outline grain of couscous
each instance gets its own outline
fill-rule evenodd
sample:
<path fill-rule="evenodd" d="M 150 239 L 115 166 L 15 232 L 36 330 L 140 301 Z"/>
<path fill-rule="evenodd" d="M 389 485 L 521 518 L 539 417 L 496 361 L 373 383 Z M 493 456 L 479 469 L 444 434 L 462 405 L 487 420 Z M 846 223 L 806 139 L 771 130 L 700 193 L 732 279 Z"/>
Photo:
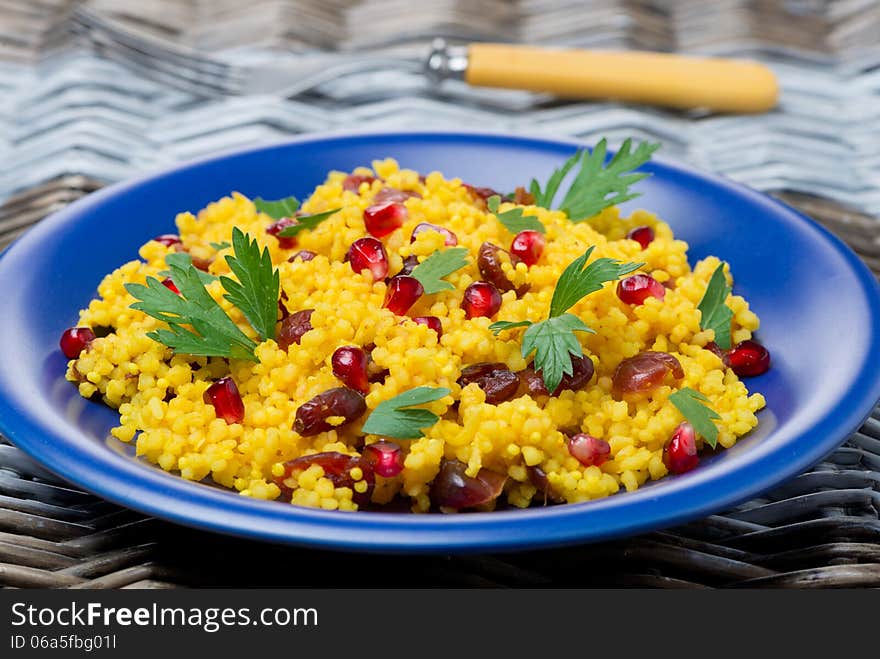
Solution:
<path fill-rule="evenodd" d="M 113 437 L 136 444 L 137 455 L 188 480 L 213 482 L 252 497 L 328 509 L 351 510 L 404 503 L 415 512 L 516 507 L 602 498 L 695 466 L 707 440 L 671 397 L 685 390 L 717 430 L 717 447 L 728 448 L 755 427 L 764 397 L 750 393 L 739 377 L 760 373 L 770 356 L 751 337 L 760 322 L 740 295 L 721 295 L 730 317 L 729 346 L 721 348 L 700 307 L 714 274 L 731 285 L 728 267 L 713 256 L 689 266 L 686 245 L 656 216 L 641 209 L 624 218 L 613 204 L 580 223 L 537 204 L 534 195 L 521 189 L 497 203 L 492 192 L 434 172 L 423 177 L 389 159 L 348 174 L 334 171 L 294 213 L 234 192 L 195 214 L 177 215 L 178 234 L 162 235 L 140 247 L 139 256 L 106 276 L 76 326 L 62 336 L 62 347 L 70 360 L 67 375 L 84 397 L 97 397 L 120 413 Z M 169 255 L 187 255 L 205 290 L 254 348 L 249 358 L 202 355 L 170 347 L 149 334 L 170 326 L 133 306 L 149 277 L 179 297 L 184 281 Z M 493 321 L 545 321 L 563 271 L 592 247 L 588 262 L 644 264 L 625 278 L 600 282 L 600 289 L 578 299 L 566 311 L 595 332 L 571 331 L 584 356 L 573 355 L 560 385 L 549 395 L 547 370 L 536 370 L 536 353 L 523 355 L 525 327 L 498 328 Z M 240 281 L 226 257 L 235 255 L 234 227 L 268 251 L 281 285 L 265 339 L 245 311 L 228 298 L 227 276 Z M 438 277 L 449 284 L 428 289 L 412 269 L 434 254 L 454 250 L 464 265 Z M 374 434 L 361 429 L 384 418 L 419 427 L 416 433 Z M 500 218 L 536 218 L 542 228 L 514 233 Z M 290 238 L 283 229 L 335 208 L 339 210 Z M 395 396 L 428 394 L 408 408 Z M 181 323 L 178 332 L 210 330 Z"/>

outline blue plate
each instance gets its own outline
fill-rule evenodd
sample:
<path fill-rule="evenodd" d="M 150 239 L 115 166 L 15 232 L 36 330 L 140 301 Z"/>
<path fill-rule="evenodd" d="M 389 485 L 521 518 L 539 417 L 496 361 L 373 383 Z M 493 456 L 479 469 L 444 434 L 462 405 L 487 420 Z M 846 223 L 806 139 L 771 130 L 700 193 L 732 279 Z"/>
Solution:
<path fill-rule="evenodd" d="M 0 347 L 0 428 L 16 445 L 62 477 L 114 502 L 163 518 L 210 530 L 272 541 L 348 549 L 415 551 L 518 549 L 611 538 L 677 524 L 731 507 L 805 470 L 835 448 L 860 425 L 880 396 L 880 291 L 871 273 L 845 245 L 806 217 L 744 186 L 658 160 L 646 167 L 654 175 L 638 185 L 644 196 L 626 206 L 649 208 L 670 223 L 677 236 L 689 242 L 691 263 L 712 253 L 729 262 L 736 279 L 735 286 L 761 318 L 760 340 L 773 352 L 773 366 L 768 374 L 748 381 L 749 388 L 763 393 L 768 401 L 757 430 L 731 449 L 705 459 L 695 471 L 591 503 L 452 516 L 381 513 L 341 514 L 249 499 L 218 488 L 186 481 L 133 458 L 131 447 L 109 437 L 117 414 L 101 405 L 83 400 L 63 377 L 65 361 L 58 348 L 59 334 L 74 323 L 104 274 L 136 255 L 137 248 L 154 235 L 173 231 L 176 212 L 197 209 L 235 189 L 251 197 L 307 196 L 331 169 L 348 170 L 391 155 L 407 168 L 435 171 L 506 191 L 535 177 L 542 180 L 573 151 L 577 143 L 492 134 L 442 133 L 394 133 L 312 137 L 211 158 L 97 192 L 45 220 L 20 239 L 0 258 L 0 317 L 3 329 Z"/>

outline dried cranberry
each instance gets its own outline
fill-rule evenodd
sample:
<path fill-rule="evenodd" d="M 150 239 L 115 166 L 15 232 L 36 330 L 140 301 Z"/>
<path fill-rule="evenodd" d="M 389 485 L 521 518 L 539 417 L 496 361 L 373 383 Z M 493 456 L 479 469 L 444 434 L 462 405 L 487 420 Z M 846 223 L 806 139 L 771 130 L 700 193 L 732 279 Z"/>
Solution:
<path fill-rule="evenodd" d="M 285 482 L 290 479 L 294 479 L 301 473 L 313 465 L 318 465 L 323 469 L 325 477 L 331 481 L 334 487 L 347 487 L 353 490 L 352 500 L 360 506 L 368 505 L 375 482 L 374 472 L 368 462 L 359 456 L 354 456 L 336 452 L 323 452 L 300 457 L 284 463 L 284 471 L 282 475 L 274 479 L 281 490 L 284 497 L 290 499 L 292 488 Z M 355 481 L 350 472 L 356 468 L 360 468 L 362 475 L 362 481 L 368 485 L 365 492 L 358 492 L 354 487 Z"/>
<path fill-rule="evenodd" d="M 535 197 L 522 186 L 517 186 L 514 192 L 513 199 L 513 203 L 520 205 L 533 205 L 535 202 Z"/>
<path fill-rule="evenodd" d="M 716 342 L 712 341 L 703 346 L 705 349 L 711 352 L 723 360 L 726 360 L 727 351 L 723 350 Z"/>
<path fill-rule="evenodd" d="M 406 275 L 396 276 L 390 280 L 386 294 L 383 306 L 398 315 L 404 315 L 416 302 L 424 292 L 424 288 L 419 280 L 413 277 Z"/>
<path fill-rule="evenodd" d="M 469 285 L 465 291 L 463 297 L 462 306 L 468 319 L 476 317 L 490 317 L 496 314 L 500 308 L 502 303 L 502 296 L 494 285 L 490 283 L 482 281 L 478 281 Z"/>
<path fill-rule="evenodd" d="M 653 229 L 649 226 L 641 226 L 633 229 L 627 234 L 627 238 L 637 241 L 644 250 L 655 238 L 655 234 Z"/>
<path fill-rule="evenodd" d="M 754 340 L 745 340 L 735 345 L 726 356 L 726 364 L 740 377 L 746 377 L 757 376 L 767 372 L 770 366 L 770 353 L 764 346 Z"/>
<path fill-rule="evenodd" d="M 282 320 L 279 330 L 276 337 L 276 342 L 282 350 L 287 350 L 289 346 L 295 344 L 299 345 L 303 335 L 313 329 L 310 320 L 314 309 L 304 309 L 291 314 Z"/>
<path fill-rule="evenodd" d="M 616 292 L 620 300 L 628 304 L 635 305 L 642 305 L 647 298 L 652 297 L 660 300 L 664 300 L 666 289 L 662 284 L 649 275 L 641 274 L 637 274 L 619 281 Z"/>
<path fill-rule="evenodd" d="M 498 404 L 514 397 L 519 387 L 519 377 L 502 363 L 480 363 L 463 368 L 457 384 L 463 387 L 475 382 L 485 393 L 485 402 L 491 404 Z"/>
<path fill-rule="evenodd" d="M 611 452 L 611 448 L 608 442 L 599 439 L 585 433 L 578 433 L 568 438 L 567 445 L 569 453 L 579 461 L 584 466 L 599 466 L 607 460 Z"/>
<path fill-rule="evenodd" d="M 502 196 L 492 188 L 484 187 L 478 187 L 465 183 L 463 186 L 480 207 L 485 208 L 488 199 L 493 196 Z"/>
<path fill-rule="evenodd" d="M 410 241 L 411 243 L 415 241 L 418 235 L 426 231 L 431 231 L 439 233 L 444 236 L 444 246 L 456 246 L 458 242 L 457 236 L 451 231 L 443 227 L 433 224 L 423 222 L 417 225 L 413 230 Z"/>
<path fill-rule="evenodd" d="M 296 219 L 287 217 L 289 218 L 282 218 L 273 223 L 266 229 L 266 233 L 277 238 L 279 245 L 282 249 L 291 249 L 296 246 L 297 241 L 295 237 L 279 237 L 278 234 L 285 228 L 298 224 Z"/>
<path fill-rule="evenodd" d="M 96 335 L 92 329 L 88 327 L 74 327 L 64 331 L 60 339 L 60 347 L 64 355 L 69 359 L 74 359 L 78 357 L 84 349 L 88 347 L 90 343 L 96 339 Z"/>
<path fill-rule="evenodd" d="M 373 204 L 381 204 L 389 202 L 395 202 L 402 203 L 411 198 L 421 198 L 421 196 L 418 192 L 412 191 L 406 191 L 390 187 L 385 187 L 378 191 L 373 198 Z"/>
<path fill-rule="evenodd" d="M 502 493 L 507 476 L 482 468 L 474 478 L 466 474 L 467 465 L 457 460 L 444 460 L 437 475 L 433 480 L 430 491 L 430 497 L 433 502 L 442 508 L 459 509 L 479 506 L 493 501 Z"/>
<path fill-rule="evenodd" d="M 521 262 L 520 258 L 489 242 L 484 242 L 478 252 L 477 264 L 482 277 L 497 289 L 502 292 L 515 289 L 514 284 L 508 278 L 502 268 L 502 253 L 508 254 L 511 263 L 514 267 Z M 517 296 L 524 294 L 529 288 L 528 283 L 516 289 Z"/>
<path fill-rule="evenodd" d="M 369 382 L 367 369 L 368 365 L 368 359 L 366 353 L 361 348 L 354 346 L 344 346 L 335 350 L 331 358 L 331 362 L 333 374 L 347 386 L 364 394 L 369 391 Z"/>
<path fill-rule="evenodd" d="M 376 179 L 374 176 L 349 174 L 343 181 L 342 186 L 344 190 L 356 193 L 358 193 L 361 184 L 365 183 L 372 184 Z"/>
<path fill-rule="evenodd" d="M 220 379 L 211 384 L 203 395 L 204 402 L 213 406 L 217 417 L 222 419 L 228 424 L 242 423 L 245 416 L 245 407 L 235 382 L 232 378 L 227 376 Z"/>
<path fill-rule="evenodd" d="M 178 245 L 182 245 L 182 241 L 179 235 L 173 234 L 163 234 L 153 238 L 152 240 L 160 243 L 166 246 L 166 247 L 170 247 Z"/>
<path fill-rule="evenodd" d="M 667 467 L 671 472 L 679 474 L 687 472 L 695 468 L 699 462 L 699 458 L 696 445 L 696 434 L 692 425 L 687 422 L 683 422 L 676 428 L 664 449 L 663 459 Z"/>
<path fill-rule="evenodd" d="M 363 217 L 367 231 L 373 236 L 379 238 L 383 237 L 391 233 L 400 227 L 406 220 L 408 215 L 406 207 L 402 204 L 397 202 L 387 202 L 380 204 L 372 205 L 364 210 Z"/>
<path fill-rule="evenodd" d="M 511 244 L 510 252 L 523 261 L 526 265 L 530 267 L 538 262 L 546 244 L 544 236 L 540 232 L 533 230 L 524 230 L 517 234 L 514 238 Z"/>
<path fill-rule="evenodd" d="M 400 474 L 404 467 L 404 459 L 403 452 L 400 446 L 392 441 L 382 440 L 366 446 L 362 449 L 362 456 L 372 468 L 374 472 L 380 476 L 387 478 L 391 478 Z"/>
<path fill-rule="evenodd" d="M 684 379 L 684 371 L 679 361 L 673 356 L 665 352 L 645 351 L 620 362 L 616 368 L 612 377 L 613 392 L 617 395 L 632 393 L 647 393 L 662 385 L 669 373 L 676 380 Z"/>
<path fill-rule="evenodd" d="M 545 505 L 548 500 L 558 503 L 565 501 L 554 490 L 545 471 L 536 465 L 526 467 L 526 472 L 530 482 L 540 492 L 544 495 Z"/>
<path fill-rule="evenodd" d="M 318 255 L 314 252 L 309 250 L 299 250 L 288 258 L 288 262 L 293 262 L 299 258 L 302 262 L 307 262 L 312 260 Z"/>
<path fill-rule="evenodd" d="M 419 265 L 418 257 L 414 255 L 411 255 L 405 258 L 404 258 L 401 270 L 395 276 L 410 275 L 415 268 Z"/>
<path fill-rule="evenodd" d="M 362 394 L 348 387 L 337 387 L 320 393 L 299 407 L 296 412 L 293 429 L 302 436 L 313 436 L 348 424 L 356 420 L 363 415 L 366 410 L 366 403 Z M 343 417 L 342 423 L 332 425 L 326 421 L 331 417 Z"/>
<path fill-rule="evenodd" d="M 367 237 L 353 241 L 344 259 L 349 262 L 353 272 L 359 273 L 366 269 L 371 271 L 374 281 L 380 281 L 387 276 L 389 265 L 386 251 L 383 244 L 375 238 Z"/>

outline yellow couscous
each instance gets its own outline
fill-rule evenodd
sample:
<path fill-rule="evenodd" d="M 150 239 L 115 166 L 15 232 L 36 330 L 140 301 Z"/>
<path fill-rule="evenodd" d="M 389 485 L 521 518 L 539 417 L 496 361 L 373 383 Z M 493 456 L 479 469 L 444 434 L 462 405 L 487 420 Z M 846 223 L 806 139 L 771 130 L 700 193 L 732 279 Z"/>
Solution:
<path fill-rule="evenodd" d="M 518 206 L 546 227 L 537 258 L 531 265 L 507 251 L 516 236 L 488 209 L 483 192 L 435 172 L 423 177 L 387 159 L 349 174 L 333 171 L 304 203 L 299 213 L 341 210 L 293 238 L 278 238 L 276 219 L 258 210 L 253 200 L 235 192 L 194 214 L 185 211 L 176 218 L 179 236 L 164 236 L 142 245 L 139 256 L 106 276 L 78 323 L 98 335 L 69 364 L 67 375 L 84 397 L 96 397 L 120 412 L 114 438 L 136 443 L 137 455 L 188 480 L 211 481 L 247 496 L 327 509 L 351 510 L 404 502 L 416 513 L 469 507 L 456 504 L 455 487 L 494 493 L 473 500 L 479 509 L 597 499 L 667 476 L 669 441 L 685 419 L 668 397 L 685 386 L 699 392 L 716 415 L 717 447 L 728 448 L 755 426 L 765 399 L 749 390 L 713 347 L 714 330 L 701 328 L 699 304 L 720 261 L 713 256 L 689 266 L 686 243 L 675 239 L 667 223 L 643 210 L 624 218 L 613 205 L 586 222 L 572 223 L 562 211 L 535 206 L 527 193 L 501 203 L 497 214 Z M 281 281 L 277 340 L 261 340 L 240 309 L 226 299 L 221 279 L 206 278 L 206 291 L 255 345 L 255 361 L 181 353 L 147 335 L 168 325 L 132 307 L 135 299 L 125 286 L 155 278 L 176 290 L 168 275 L 167 256 L 184 251 L 211 275 L 230 275 L 229 256 L 234 226 L 267 248 Z M 589 362 L 586 382 L 572 384 L 570 376 L 551 396 L 537 383 L 531 357 L 522 356 L 523 329 L 489 330 L 495 320 L 544 320 L 562 270 L 594 245 L 590 258 L 645 264 L 638 270 L 664 289 L 635 304 L 623 300 L 612 280 L 568 309 L 596 333 L 575 333 Z M 380 236 L 388 275 L 403 272 L 453 243 L 466 249 L 466 264 L 445 277 L 449 288 L 419 295 L 403 313 L 388 301 L 394 280 L 366 268 L 356 273 L 351 244 L 370 235 L 363 219 L 379 193 L 398 211 L 389 233 Z M 379 404 L 418 387 L 445 388 L 449 392 L 421 406 L 439 418 L 417 438 L 395 439 L 362 432 L 363 423 Z M 349 384 L 337 376 L 345 347 L 353 360 L 368 357 L 369 379 L 363 383 L 363 408 L 357 394 L 351 394 L 355 412 L 328 410 L 319 426 L 306 432 L 298 411 L 321 395 Z M 622 362 L 648 351 L 668 354 L 681 366 L 682 378 L 670 372 L 643 392 L 620 393 L 614 380 Z M 488 317 L 468 309 L 465 292 L 487 277 L 477 262 L 485 243 L 497 247 L 494 276 L 500 283 L 500 308 Z M 728 295 L 733 343 L 749 340 L 760 322 L 742 297 Z M 206 393 L 217 381 L 230 383 L 242 406 L 239 418 L 227 418 Z M 572 443 L 588 440 L 595 456 L 586 458 Z M 652 238 L 644 243 L 627 237 L 638 227 Z M 468 378 L 476 364 L 489 375 Z M 504 385 L 502 393 L 492 390 L 494 377 Z"/>

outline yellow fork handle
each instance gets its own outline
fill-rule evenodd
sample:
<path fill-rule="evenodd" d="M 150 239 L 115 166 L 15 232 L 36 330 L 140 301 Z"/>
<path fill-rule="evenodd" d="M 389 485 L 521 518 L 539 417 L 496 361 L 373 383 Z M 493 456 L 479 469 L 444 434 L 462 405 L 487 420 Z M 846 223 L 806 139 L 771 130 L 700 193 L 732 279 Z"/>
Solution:
<path fill-rule="evenodd" d="M 557 50 L 501 44 L 477 43 L 469 45 L 465 79 L 470 85 L 519 89 L 550 93 L 561 97 L 587 99 L 611 99 L 629 102 L 683 108 L 706 108 L 717 112 L 749 113 L 764 112 L 775 107 L 778 96 L 778 87 L 775 75 L 766 66 L 750 61 L 715 58 L 701 58 L 670 54 L 646 52 L 615 52 L 572 50 Z"/>

